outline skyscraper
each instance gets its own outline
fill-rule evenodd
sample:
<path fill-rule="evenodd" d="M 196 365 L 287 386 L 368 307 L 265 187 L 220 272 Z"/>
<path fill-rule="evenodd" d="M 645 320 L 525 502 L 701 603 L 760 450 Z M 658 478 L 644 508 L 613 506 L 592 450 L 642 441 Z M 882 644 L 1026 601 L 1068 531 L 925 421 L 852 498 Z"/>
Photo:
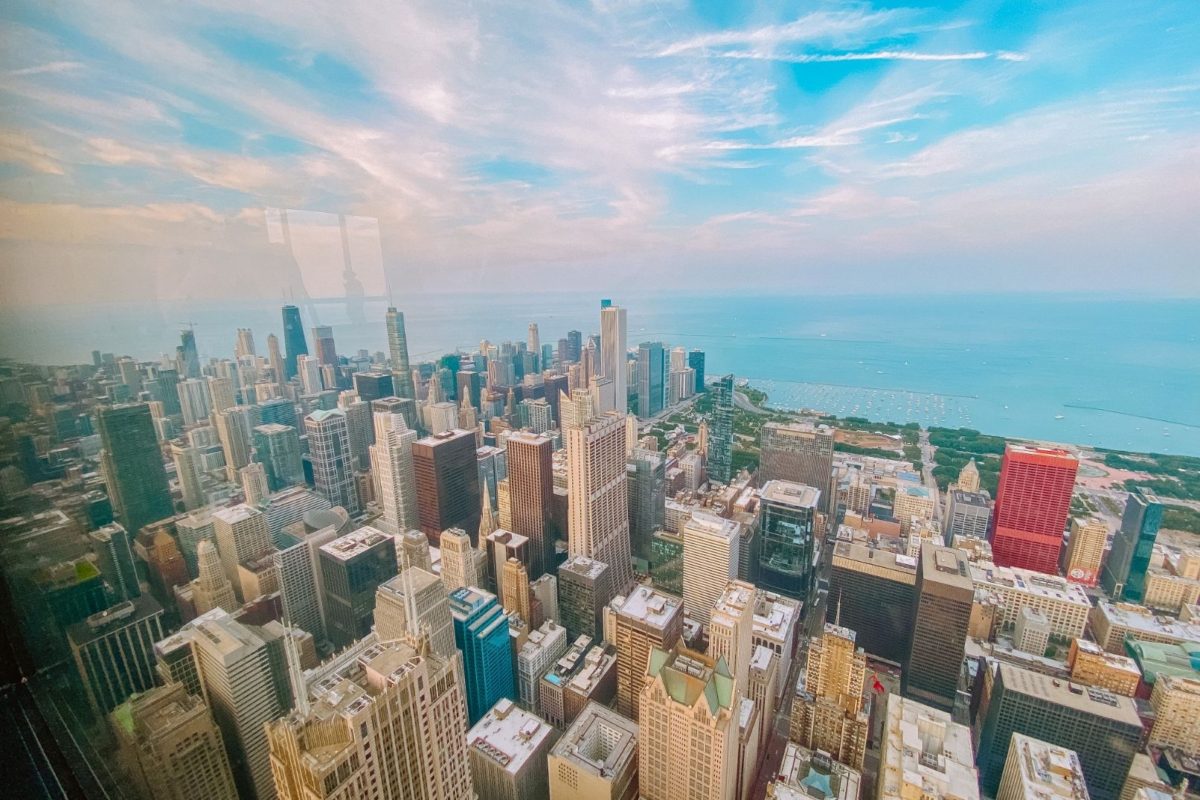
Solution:
<path fill-rule="evenodd" d="M 486 580 L 486 570 L 480 575 L 480 560 L 477 556 L 478 551 L 472 547 L 470 538 L 461 528 L 450 528 L 442 532 L 440 539 L 440 546 L 442 557 L 442 580 L 448 592 L 459 588 L 477 586 Z"/>
<path fill-rule="evenodd" d="M 441 434 L 420 439 L 412 444 L 412 457 L 415 483 L 418 526 L 433 543 L 438 544 L 442 531 L 457 526 L 467 532 L 473 544 L 479 545 L 478 538 L 481 505 L 479 475 L 474 432 L 455 429 Z"/>
<path fill-rule="evenodd" d="M 129 533 L 121 525 L 114 523 L 104 526 L 89 534 L 93 549 L 98 558 L 102 575 L 115 601 L 132 600 L 141 594 Z"/>
<path fill-rule="evenodd" d="M 448 660 L 457 653 L 453 623 L 446 588 L 440 579 L 425 569 L 411 567 L 379 585 L 374 610 L 374 624 L 376 633 L 381 641 L 399 640 L 407 636 L 417 640 L 427 630 L 432 650 Z"/>
<path fill-rule="evenodd" d="M 471 728 L 467 735 L 472 777 L 477 795 L 488 800 L 526 800 L 548 797 L 547 759 L 549 750 L 558 737 L 557 731 L 536 715 L 520 708 L 510 699 L 502 699 Z"/>
<path fill-rule="evenodd" d="M 299 308 L 291 304 L 282 306 L 282 316 L 284 331 L 285 356 L 284 363 L 285 374 L 277 377 L 281 382 L 295 377 L 297 373 L 297 356 L 308 354 L 308 350 Z"/>
<path fill-rule="evenodd" d="M 196 555 L 198 562 L 198 577 L 191 582 L 193 601 L 198 615 L 202 615 L 215 608 L 220 608 L 230 613 L 236 612 L 239 606 L 233 585 L 226 574 L 217 549 L 213 542 L 203 538 L 198 544 Z"/>
<path fill-rule="evenodd" d="M 863 707 L 863 693 L 866 670 L 865 652 L 855 644 L 855 631 L 826 622 L 822 635 L 811 641 L 802 680 L 798 683 L 792 710 L 790 739 L 806 748 L 828 752 L 833 758 L 858 770 L 863 769 L 869 727 L 868 716 Z"/>
<path fill-rule="evenodd" d="M 995 564 L 1002 566 L 1017 566 L 1051 574 L 1056 574 L 1078 465 L 1078 458 L 1066 450 L 1008 444 L 1002 463 L 993 515 L 992 547 Z"/>
<path fill-rule="evenodd" d="M 328 326 L 314 326 L 312 330 L 316 359 L 322 365 L 337 365 L 338 361 L 332 328 Z"/>
<path fill-rule="evenodd" d="M 96 415 L 102 450 L 101 466 L 108 493 L 116 516 L 126 530 L 136 534 L 143 526 L 172 515 L 174 511 L 162 455 L 154 428 L 149 406 L 143 403 L 100 408 Z"/>
<path fill-rule="evenodd" d="M 509 437 L 506 448 L 507 477 L 503 481 L 507 487 L 510 520 L 502 520 L 502 525 L 512 531 L 529 539 L 529 579 L 536 579 L 554 568 L 554 544 L 552 526 L 553 477 L 552 463 L 553 445 L 548 437 L 519 431 Z"/>
<path fill-rule="evenodd" d="M 597 702 L 589 702 L 550 752 L 548 762 L 551 800 L 635 800 L 638 789 L 638 725 Z"/>
<path fill-rule="evenodd" d="M 616 596 L 604 610 L 604 639 L 612 643 L 617 651 L 617 711 L 636 722 L 639 717 L 639 702 L 647 677 L 646 669 L 652 651 L 672 648 L 681 639 L 684 619 L 683 603 L 681 599 L 640 584 L 627 596 Z"/>
<path fill-rule="evenodd" d="M 769 480 L 760 491 L 760 508 L 759 585 L 766 589 L 800 600 L 807 601 L 815 589 L 814 576 L 816 549 L 813 532 L 814 519 L 821 494 L 817 488 L 785 480 Z"/>
<path fill-rule="evenodd" d="M 254 427 L 253 435 L 256 459 L 261 462 L 265 470 L 269 489 L 272 493 L 304 482 L 303 466 L 301 457 L 299 435 L 295 427 L 274 423 L 268 423 Z"/>
<path fill-rule="evenodd" d="M 810 486 L 820 491 L 820 509 L 826 513 L 830 513 L 834 494 L 831 490 L 834 431 L 826 425 L 820 425 L 768 422 L 761 428 L 761 459 L 758 477 L 760 485 L 772 480 L 785 480 Z"/>
<path fill-rule="evenodd" d="M 199 359 L 193 328 L 181 329 L 181 343 L 179 351 L 180 368 L 186 378 L 197 379 L 201 376 Z"/>
<path fill-rule="evenodd" d="M 465 587 L 451 592 L 450 605 L 454 626 L 456 645 L 462 654 L 467 696 L 468 718 L 473 725 L 503 696 L 515 701 L 517 694 L 509 636 L 508 618 L 495 595 L 475 587 Z"/>
<path fill-rule="evenodd" d="M 238 568 L 239 564 L 259 558 L 270 553 L 273 546 L 265 515 L 257 509 L 243 504 L 234 507 L 218 509 L 212 513 L 214 536 L 225 574 L 243 602 L 252 599 L 243 592 Z"/>
<path fill-rule="evenodd" d="M 373 527 L 365 526 L 319 547 L 320 572 L 326 619 L 326 634 L 335 647 L 344 647 L 369 633 L 373 622 L 377 590 L 382 583 L 397 575 L 397 558 L 394 538 Z"/>
<path fill-rule="evenodd" d="M 238 406 L 225 411 L 213 413 L 213 420 L 225 459 L 227 478 L 230 482 L 236 481 L 238 470 L 250 463 L 253 445 L 252 430 L 258 423 L 256 406 Z"/>
<path fill-rule="evenodd" d="M 639 751 L 639 796 L 647 800 L 730 800 L 737 795 L 738 719 L 735 711 L 741 691 L 723 659 L 713 659 L 677 645 L 668 650 L 656 647 L 651 651 L 646 669 L 646 683 L 640 694 Z"/>
<path fill-rule="evenodd" d="M 757 590 L 754 585 L 743 581 L 730 581 L 714 604 L 709 621 L 709 656 L 724 658 L 732 674 L 737 680 L 744 693 L 749 694 L 749 677 L 753 646 L 754 619 L 757 602 Z M 773 696 L 769 701 L 773 706 Z"/>
<path fill-rule="evenodd" d="M 373 416 L 375 431 L 375 443 L 369 447 L 372 473 L 377 485 L 382 515 L 377 524 L 386 532 L 393 536 L 418 527 L 415 477 L 412 454 L 412 448 L 417 439 L 417 433 L 409 429 L 402 415 L 377 411 Z"/>
<path fill-rule="evenodd" d="M 305 418 L 305 426 L 308 437 L 315 489 L 333 505 L 342 507 L 352 514 L 356 514 L 360 511 L 357 493 L 354 488 L 348 425 L 343 410 L 316 410 Z"/>
<path fill-rule="evenodd" d="M 610 306 L 601 309 L 601 332 L 600 375 L 613 381 L 613 392 L 617 405 L 615 409 L 623 416 L 626 412 L 627 396 L 628 396 L 626 363 L 627 357 L 627 334 L 626 309 L 616 306 Z"/>
<path fill-rule="evenodd" d="M 621 593 L 633 580 L 630 546 L 627 481 L 625 453 L 625 415 L 612 413 L 565 429 L 568 468 L 567 475 L 569 524 L 568 529 L 568 548 L 571 555 L 581 555 L 609 564 L 613 590 Z"/>
<path fill-rule="evenodd" d="M 382 642 L 372 636 L 323 665 L 303 690 L 307 695 L 292 714 L 271 724 L 267 731 L 274 782 L 280 800 L 336 800 L 353 797 L 390 797 L 429 800 L 455 800 L 474 797 L 467 751 L 467 723 L 456 655 L 446 658 L 424 648 L 418 640 Z"/>
<path fill-rule="evenodd" d="M 163 636 L 162 607 L 149 594 L 130 599 L 88 616 L 84 621 L 70 626 L 67 631 L 68 642 L 89 702 L 101 714 L 106 714 L 133 694 L 152 688 L 156 681 L 154 645 Z"/>
<path fill-rule="evenodd" d="M 256 352 L 252 329 L 246 328 L 238 328 L 236 332 L 235 355 L 238 359 L 248 356 L 254 356 Z"/>
<path fill-rule="evenodd" d="M 651 556 L 651 543 L 654 532 L 663 529 L 665 522 L 666 478 L 666 460 L 656 451 L 635 448 L 628 458 L 627 467 L 631 549 L 637 556 L 649 560 Z"/>
<path fill-rule="evenodd" d="M 857 632 L 858 644 L 872 654 L 901 664 L 908 656 L 912 639 L 912 625 L 916 603 L 916 559 L 853 542 L 836 542 L 833 551 L 827 607 L 827 619 L 841 618 L 841 624 Z"/>
<path fill-rule="evenodd" d="M 398 397 L 416 400 L 416 395 L 411 374 L 404 315 L 394 307 L 389 307 L 386 314 L 386 325 L 394 388 Z"/>
<path fill-rule="evenodd" d="M 1145 575 L 1153 554 L 1153 550 L 1163 513 L 1163 507 L 1154 493 L 1146 488 L 1137 488 L 1129 494 L 1120 526 L 1114 535 L 1111 549 L 1103 571 L 1103 587 L 1114 600 L 1119 598 L 1139 603 L 1143 601 L 1145 590 Z"/>
<path fill-rule="evenodd" d="M 964 552 L 926 542 L 921 547 L 917 576 L 917 605 L 913 628 L 911 649 L 902 674 L 904 695 L 947 711 L 953 708 L 975 593 L 975 584 Z"/>
<path fill-rule="evenodd" d="M 682 528 L 684 569 L 683 580 L 684 605 L 690 616 L 703 624 L 708 624 L 710 612 L 730 581 L 737 578 L 739 546 L 743 527 L 740 523 L 703 511 L 695 511 Z"/>
<path fill-rule="evenodd" d="M 1067 547 L 1063 556 L 1063 573 L 1070 581 L 1087 586 L 1095 586 L 1099 581 L 1103 556 L 1108 540 L 1108 525 L 1101 519 L 1096 517 L 1085 519 L 1076 517 L 1071 520 L 1071 531 Z"/>
<path fill-rule="evenodd" d="M 688 366 L 694 370 L 695 380 L 694 392 L 699 393 L 705 391 L 705 352 L 698 349 L 692 349 L 688 354 Z"/>
<path fill-rule="evenodd" d="M 734 388 L 733 375 L 728 374 L 714 382 L 712 393 L 712 421 L 708 429 L 707 472 L 716 481 L 727 484 L 732 477 L 733 421 Z"/>
<path fill-rule="evenodd" d="M 652 417 L 662 411 L 665 405 L 667 368 L 664 348 L 662 342 L 644 342 L 639 345 L 637 361 L 637 382 L 638 416 L 644 418 Z"/>

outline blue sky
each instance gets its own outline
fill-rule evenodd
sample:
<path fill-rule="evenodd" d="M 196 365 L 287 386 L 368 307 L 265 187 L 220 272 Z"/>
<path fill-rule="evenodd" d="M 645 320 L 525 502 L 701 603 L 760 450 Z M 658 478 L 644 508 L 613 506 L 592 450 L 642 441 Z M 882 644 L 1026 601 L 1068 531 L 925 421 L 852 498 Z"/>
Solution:
<path fill-rule="evenodd" d="M 350 214 L 371 221 L 377 254 L 394 290 L 448 290 L 482 283 L 499 289 L 705 286 L 825 292 L 1098 290 L 1200 295 L 1200 3 L 1182 2 L 741 3 L 620 0 L 550 3 L 202 0 L 185 4 L 78 0 L 50 4 L 18 1 L 0 9 L 0 245 L 7 303 L 92 302 L 145 294 L 166 299 L 278 295 L 285 274 L 266 222 L 271 208 Z M 340 249 L 303 234 L 305 265 L 338 270 Z"/>

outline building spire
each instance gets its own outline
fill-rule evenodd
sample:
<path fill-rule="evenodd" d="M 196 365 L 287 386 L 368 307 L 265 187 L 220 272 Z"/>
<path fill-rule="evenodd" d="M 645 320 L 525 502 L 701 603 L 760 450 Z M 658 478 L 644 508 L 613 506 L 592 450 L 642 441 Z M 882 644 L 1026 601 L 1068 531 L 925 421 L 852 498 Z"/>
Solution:
<path fill-rule="evenodd" d="M 302 668 L 300 664 L 298 649 L 290 622 L 290 616 L 285 616 L 284 624 L 285 628 L 284 648 L 287 668 L 293 699 L 293 706 L 303 717 L 307 717 L 311 710 Z"/>
<path fill-rule="evenodd" d="M 481 493 L 481 511 L 480 524 L 477 541 L 482 541 L 489 535 L 500 527 L 496 521 L 491 506 L 489 494 L 487 487 L 483 485 Z"/>

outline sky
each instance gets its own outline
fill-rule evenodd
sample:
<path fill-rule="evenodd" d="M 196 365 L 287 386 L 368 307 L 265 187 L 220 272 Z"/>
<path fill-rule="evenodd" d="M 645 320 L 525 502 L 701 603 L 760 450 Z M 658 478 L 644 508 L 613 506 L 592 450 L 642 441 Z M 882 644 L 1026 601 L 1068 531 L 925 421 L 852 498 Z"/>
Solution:
<path fill-rule="evenodd" d="M 637 0 L 534 2 L 196 0 L 186 3 L 12 0 L 0 14 L 0 305 L 209 300 L 338 294 L 345 262 L 340 223 L 344 217 L 351 260 L 367 294 L 637 288 L 809 293 L 879 293 L 1084 291 L 1200 297 L 1200 3 L 1084 0 L 918 4 Z"/>

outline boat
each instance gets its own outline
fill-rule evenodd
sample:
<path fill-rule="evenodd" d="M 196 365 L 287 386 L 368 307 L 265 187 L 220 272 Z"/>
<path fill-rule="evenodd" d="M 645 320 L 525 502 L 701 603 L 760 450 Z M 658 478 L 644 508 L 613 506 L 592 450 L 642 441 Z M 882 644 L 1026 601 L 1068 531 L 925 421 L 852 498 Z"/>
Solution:
<path fill-rule="evenodd" d="M 1060 414 L 1054 416 L 1055 420 L 1060 420 L 1064 419 L 1064 415 Z"/>

